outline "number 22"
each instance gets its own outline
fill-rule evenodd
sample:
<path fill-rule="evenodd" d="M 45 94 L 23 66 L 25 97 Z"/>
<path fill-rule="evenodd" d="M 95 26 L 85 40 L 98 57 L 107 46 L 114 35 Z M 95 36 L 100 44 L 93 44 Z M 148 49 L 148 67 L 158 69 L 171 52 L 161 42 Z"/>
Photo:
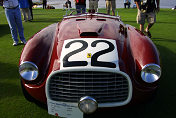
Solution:
<path fill-rule="evenodd" d="M 111 62 L 107 62 L 99 61 L 97 60 L 99 56 L 101 56 L 102 55 L 113 51 L 115 47 L 114 46 L 111 42 L 104 40 L 95 40 L 97 41 L 93 41 L 91 44 L 92 47 L 96 47 L 97 44 L 101 42 L 105 43 L 109 45 L 109 48 L 105 49 L 95 53 L 96 54 L 92 55 L 91 62 L 91 66 L 101 67 L 116 68 L 116 64 Z M 82 47 L 71 52 L 66 55 L 65 56 L 63 59 L 63 67 L 68 67 L 83 66 L 87 66 L 88 64 L 88 62 L 86 61 L 68 61 L 68 60 L 71 56 L 76 54 L 80 52 L 85 50 L 88 46 L 88 43 L 86 41 L 80 40 L 76 40 L 72 41 L 66 44 L 65 47 L 65 48 L 69 48 L 73 43 L 78 43 L 78 42 L 82 44 Z"/>

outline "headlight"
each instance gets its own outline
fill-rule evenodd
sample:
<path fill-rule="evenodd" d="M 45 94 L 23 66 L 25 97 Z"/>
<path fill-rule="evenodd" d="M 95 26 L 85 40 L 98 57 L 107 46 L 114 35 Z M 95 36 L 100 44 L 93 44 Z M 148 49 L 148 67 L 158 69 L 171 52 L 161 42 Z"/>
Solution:
<path fill-rule="evenodd" d="M 152 83 L 156 81 L 160 78 L 161 74 L 161 69 L 159 65 L 155 64 L 149 64 L 145 65 L 141 71 L 141 76 L 143 80 L 144 81 L 148 83 Z"/>
<path fill-rule="evenodd" d="M 83 97 L 82 97 L 79 102 L 78 105 L 79 109 L 84 113 L 86 114 L 90 114 L 96 111 L 96 110 L 98 106 L 97 102 L 96 101 L 96 100 L 91 97 L 87 96 Z"/>
<path fill-rule="evenodd" d="M 31 81 L 36 79 L 38 75 L 38 68 L 34 63 L 26 61 L 27 62 L 23 62 L 19 67 L 19 72 L 22 78 L 26 80 Z"/>

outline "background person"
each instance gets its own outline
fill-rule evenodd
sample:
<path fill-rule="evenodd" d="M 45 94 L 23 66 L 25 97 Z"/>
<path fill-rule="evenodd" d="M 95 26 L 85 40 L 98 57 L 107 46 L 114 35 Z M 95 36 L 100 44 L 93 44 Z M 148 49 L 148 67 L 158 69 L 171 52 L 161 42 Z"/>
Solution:
<path fill-rule="evenodd" d="M 125 9 L 127 5 L 129 9 L 130 8 L 131 2 L 131 0 L 124 0 L 124 7 Z"/>
<path fill-rule="evenodd" d="M 43 0 L 43 9 L 46 9 L 47 7 L 47 0 Z"/>
<path fill-rule="evenodd" d="M 72 8 L 71 3 L 71 1 L 67 0 L 66 2 L 68 6 L 69 9 Z"/>
<path fill-rule="evenodd" d="M 0 6 L 3 6 L 3 0 L 0 0 Z"/>
<path fill-rule="evenodd" d="M 153 26 L 156 21 L 156 12 L 159 12 L 160 8 L 159 6 L 160 2 L 160 0 L 141 0 L 143 1 L 139 0 L 134 0 L 136 4 L 138 10 L 137 19 L 137 23 L 140 24 L 140 31 L 143 32 L 144 32 L 144 27 L 145 21 L 147 18 L 148 24 L 145 30 L 146 36 L 147 34 L 150 39 L 151 37 L 151 32 L 150 34 L 149 29 Z"/>
<path fill-rule="evenodd" d="M 30 14 L 29 4 L 28 0 L 19 0 L 19 5 L 23 14 L 24 18 L 24 20 L 25 22 L 30 21 L 32 20 L 31 13 Z"/>
<path fill-rule="evenodd" d="M 65 9 L 65 8 L 70 10 L 71 7 L 72 9 L 71 5 L 71 1 L 67 0 L 66 1 L 64 5 L 63 6 L 64 11 Z"/>
<path fill-rule="evenodd" d="M 98 1 L 100 0 L 89 0 L 89 9 L 91 10 L 95 10 L 95 12 L 97 12 L 98 6 Z"/>
<path fill-rule="evenodd" d="M 110 16 L 110 10 L 112 10 L 112 15 L 115 16 L 116 2 L 116 0 L 105 0 L 106 2 L 107 15 L 108 13 Z"/>
<path fill-rule="evenodd" d="M 29 7 L 31 15 L 32 21 L 33 19 L 33 11 L 32 10 L 33 4 L 32 0 L 28 0 L 29 4 Z"/>
<path fill-rule="evenodd" d="M 14 41 L 13 46 L 17 46 L 18 44 L 18 33 L 20 38 L 20 39 L 24 45 L 25 43 L 26 45 L 26 41 L 24 37 L 23 28 L 21 17 L 21 12 L 20 12 L 18 0 L 3 0 L 3 7 L 5 8 L 5 12 L 6 18 L 8 22 L 10 29 L 13 41 Z"/>
<path fill-rule="evenodd" d="M 77 14 L 81 13 L 85 13 L 86 11 L 86 0 L 74 0 L 75 2 Z"/>

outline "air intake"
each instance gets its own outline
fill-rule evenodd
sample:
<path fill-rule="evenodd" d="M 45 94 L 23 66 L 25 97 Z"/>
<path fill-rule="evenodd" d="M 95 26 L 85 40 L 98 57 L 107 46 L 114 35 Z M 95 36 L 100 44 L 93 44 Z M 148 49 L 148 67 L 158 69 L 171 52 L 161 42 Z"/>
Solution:
<path fill-rule="evenodd" d="M 66 72 L 56 73 L 49 79 L 48 90 L 47 90 L 51 99 L 55 101 L 69 102 L 73 102 L 77 103 L 82 96 L 91 96 L 96 99 L 98 103 L 111 103 L 116 102 L 114 103 L 122 102 L 126 101 L 128 99 L 129 91 L 129 82 L 126 77 L 121 74 L 108 72 L 87 71 L 80 71 L 78 72 Z"/>
<path fill-rule="evenodd" d="M 80 37 L 85 36 L 98 36 L 98 33 L 96 32 L 82 32 L 80 35 Z"/>

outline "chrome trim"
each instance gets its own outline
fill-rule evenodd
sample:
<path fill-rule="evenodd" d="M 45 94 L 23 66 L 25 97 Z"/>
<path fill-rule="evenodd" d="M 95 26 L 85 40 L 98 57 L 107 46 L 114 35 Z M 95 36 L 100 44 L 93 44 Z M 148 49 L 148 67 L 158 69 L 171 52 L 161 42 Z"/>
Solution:
<path fill-rule="evenodd" d="M 92 16 L 90 15 L 94 16 L 98 16 L 108 18 L 112 18 L 121 20 L 120 16 L 114 16 L 103 14 L 93 13 L 95 14 L 89 14 L 88 12 L 88 14 L 74 15 L 69 16 L 65 16 L 64 19 L 71 18 L 73 18 L 85 16 Z"/>
<path fill-rule="evenodd" d="M 118 73 L 116 74 L 121 74 L 127 79 L 128 83 L 128 89 L 129 93 L 128 91 L 128 96 L 126 100 L 122 102 L 118 102 L 106 103 L 100 103 L 99 102 L 98 107 L 113 107 L 122 106 L 127 104 L 131 101 L 132 95 L 132 83 L 129 76 L 125 73 L 121 71 L 118 71 L 114 69 L 103 69 L 99 68 L 97 71 L 97 68 L 93 69 L 95 68 L 90 68 L 82 69 L 84 68 L 80 68 L 78 69 L 71 69 L 61 70 L 55 71 L 50 74 L 47 79 L 46 86 L 46 95 L 47 99 L 51 99 L 49 95 L 49 91 L 47 90 L 49 90 L 49 86 L 50 78 L 57 73 L 68 72 L 73 71 L 71 72 L 76 71 L 84 71 L 82 70 L 86 71 L 84 70 L 89 71 L 87 70 L 92 71 L 107 72 Z"/>
<path fill-rule="evenodd" d="M 28 61 L 26 61 L 22 62 L 19 66 L 19 73 L 22 78 L 28 81 L 32 81 L 36 79 L 38 77 L 39 73 L 39 71 L 37 65 L 32 62 Z M 30 64 L 36 68 L 38 72 L 37 76 L 33 79 L 32 80 L 28 80 L 28 79 L 22 77 L 20 73 L 20 67 L 24 64 Z"/>
<path fill-rule="evenodd" d="M 148 64 L 146 64 L 146 65 L 142 67 L 141 72 L 141 76 L 142 80 L 147 83 L 152 83 L 157 81 L 161 76 L 161 67 L 159 65 L 152 63 Z M 152 76 L 153 73 L 150 73 L 149 72 L 147 76 L 149 76 L 149 73 L 150 74 L 150 77 L 154 77 L 152 78 L 150 78 L 150 81 L 147 81 L 145 77 L 144 79 L 144 75 L 143 77 L 142 74 L 146 74 L 144 73 L 146 72 L 142 72 L 147 68 L 153 66 L 157 67 L 159 71 L 158 70 L 159 74 L 159 77 L 156 73 L 155 75 L 158 77 L 156 79 L 153 74 Z M 146 76 L 146 75 L 145 75 L 145 76 Z"/>
<path fill-rule="evenodd" d="M 89 100 L 95 103 L 95 106 L 93 107 L 97 108 L 93 110 L 95 111 L 93 111 L 85 114 L 90 114 L 94 112 L 95 112 L 98 107 L 98 105 L 97 101 L 93 98 L 89 96 L 83 96 L 85 97 L 81 97 L 79 102 L 78 103 L 78 107 L 81 111 L 85 113 L 81 108 L 80 105 L 83 101 Z"/>
<path fill-rule="evenodd" d="M 154 65 L 161 69 L 161 68 L 158 64 L 150 63 L 151 64 L 146 64 L 146 65 L 142 67 L 142 70 L 147 67 L 152 66 L 150 65 Z"/>
<path fill-rule="evenodd" d="M 22 64 L 27 63 L 31 64 L 32 65 L 36 67 L 34 68 L 37 68 L 38 70 L 38 68 L 35 63 L 29 61 L 26 61 L 22 62 L 19 66 L 19 68 Z"/>
<path fill-rule="evenodd" d="M 93 98 L 89 96 L 84 96 L 86 97 L 81 97 L 79 102 L 81 102 L 85 100 L 90 100 L 95 102 L 96 103 L 98 102 Z"/>

